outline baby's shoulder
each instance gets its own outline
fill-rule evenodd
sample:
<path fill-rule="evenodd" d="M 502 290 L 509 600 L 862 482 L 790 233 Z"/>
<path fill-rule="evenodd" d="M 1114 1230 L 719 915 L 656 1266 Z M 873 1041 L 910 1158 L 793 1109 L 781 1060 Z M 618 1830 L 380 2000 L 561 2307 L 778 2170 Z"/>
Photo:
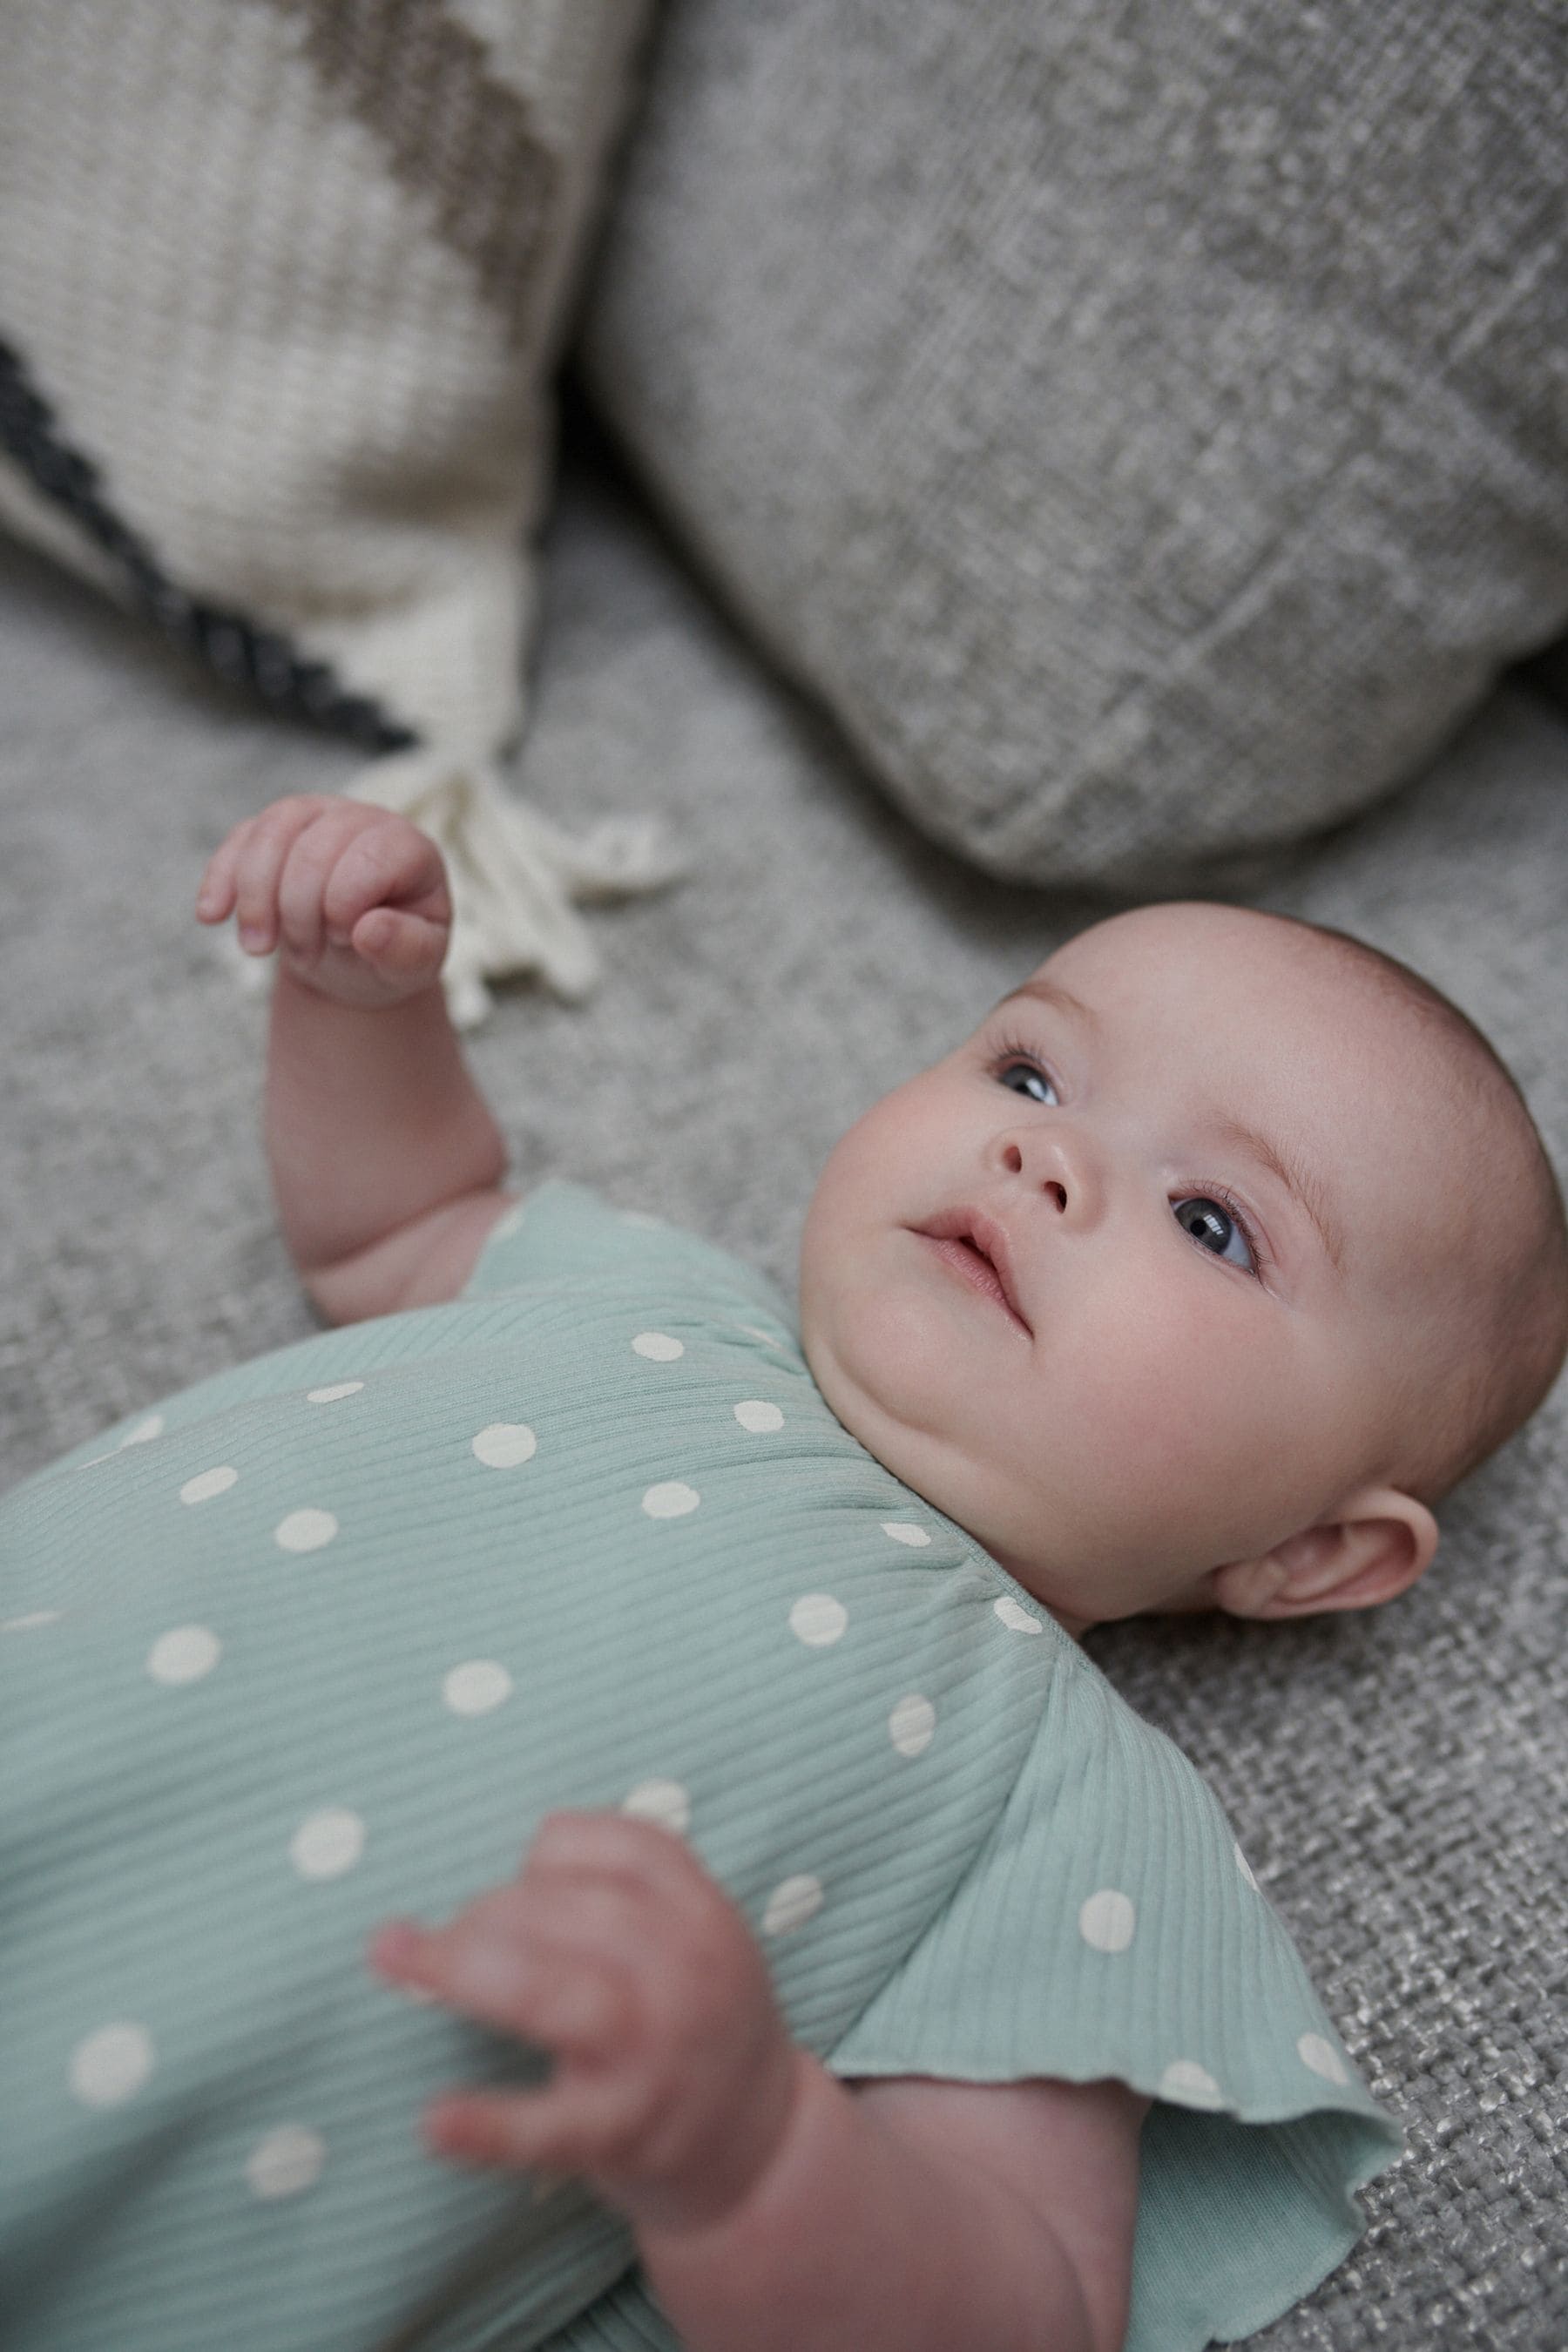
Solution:
<path fill-rule="evenodd" d="M 771 1341 L 797 1349 L 796 1318 L 780 1289 L 767 1276 L 727 1249 L 679 1225 L 639 1209 L 618 1206 L 586 1185 L 558 1178 L 542 1183 L 494 1219 L 461 1294 L 465 1298 L 543 1284 L 596 1284 L 614 1279 L 628 1289 L 646 1284 L 659 1293 L 689 1294 L 693 1304 L 713 1312 L 745 1312 L 761 1320 Z"/>

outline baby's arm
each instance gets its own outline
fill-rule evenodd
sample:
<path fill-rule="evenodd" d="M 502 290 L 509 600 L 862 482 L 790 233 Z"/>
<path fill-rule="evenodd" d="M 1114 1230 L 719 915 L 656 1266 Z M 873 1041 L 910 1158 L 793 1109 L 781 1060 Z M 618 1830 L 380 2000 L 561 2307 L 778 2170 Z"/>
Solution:
<path fill-rule="evenodd" d="M 267 1148 L 283 1233 L 308 1293 L 327 1319 L 341 1323 L 456 1297 L 510 1196 L 498 1189 L 506 1157 L 501 1134 L 468 1074 L 438 982 L 452 918 L 445 871 L 437 845 L 405 819 L 356 801 L 297 795 L 276 803 L 230 833 L 207 866 L 195 903 L 199 920 L 215 924 L 236 913 L 242 947 L 255 955 L 279 950 L 270 1019 L 265 1113 Z"/>
<path fill-rule="evenodd" d="M 1118 2352 L 1125 2329 L 1143 2102 L 1119 2083 L 979 2085 L 900 2078 L 849 2089 L 788 2038 L 760 1949 L 743 1918 L 683 1843 L 660 1828 L 616 1814 L 554 1815 L 542 1827 L 519 1880 L 482 1896 L 440 1931 L 398 1923 L 381 1931 L 371 1954 L 381 1973 L 549 2051 L 554 2068 L 543 2090 L 454 2094 L 437 2102 L 425 2120 L 431 2145 L 458 2161 L 576 2172 L 630 2216 L 651 2286 L 689 2352 Z"/>

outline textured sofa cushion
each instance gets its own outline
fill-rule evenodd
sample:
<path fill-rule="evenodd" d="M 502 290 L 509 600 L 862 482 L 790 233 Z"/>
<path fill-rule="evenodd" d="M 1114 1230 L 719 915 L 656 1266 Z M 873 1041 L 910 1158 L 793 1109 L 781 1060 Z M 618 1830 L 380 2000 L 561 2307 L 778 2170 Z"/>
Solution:
<path fill-rule="evenodd" d="M 1259 0 L 1034 4 L 1009 0 L 673 0 L 589 312 L 585 361 L 597 397 L 682 532 L 788 669 L 824 698 L 889 789 L 933 834 L 1002 875 L 1160 887 L 1327 825 L 1419 771 L 1508 659 L 1547 641 L 1568 615 L 1568 110 L 1560 13 L 1536 0 L 1354 0 L 1330 12 Z"/>
<path fill-rule="evenodd" d="M 548 373 L 647 0 L 243 0 L 220 9 L 192 0 L 19 0 L 7 10 L 0 87 L 0 518 L 129 603 L 226 677 L 398 760 L 365 781 L 367 794 L 412 807 L 442 835 L 459 869 L 459 981 L 531 959 L 568 987 L 586 977 L 586 942 L 564 902 L 580 886 L 613 884 L 637 863 L 616 836 L 584 855 L 521 821 L 509 827 L 488 765 L 518 730 L 520 657 L 532 598 L 526 539 L 549 468 Z M 507 898 L 508 858 L 530 870 Z"/>

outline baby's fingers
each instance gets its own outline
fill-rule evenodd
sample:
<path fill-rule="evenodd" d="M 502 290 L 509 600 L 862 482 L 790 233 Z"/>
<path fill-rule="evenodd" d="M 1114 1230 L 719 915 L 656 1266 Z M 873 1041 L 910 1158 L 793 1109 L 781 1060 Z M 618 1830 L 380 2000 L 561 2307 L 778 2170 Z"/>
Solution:
<path fill-rule="evenodd" d="M 542 2090 L 528 2092 L 463 2091 L 446 2094 L 428 2104 L 422 2117 L 422 2134 L 432 2151 L 461 2163 L 529 2169 L 556 2175 L 589 2172 L 616 2164 L 629 2137 L 625 2098 L 608 2083 L 593 2085 L 552 2084 Z"/>
<path fill-rule="evenodd" d="M 231 908 L 236 912 L 240 943 L 250 953 L 266 954 L 277 944 L 279 934 L 279 884 L 284 866 L 300 836 L 308 833 L 334 804 L 319 795 L 291 795 L 274 803 L 258 815 L 234 830 L 210 864 L 198 896 L 197 914 L 205 921 L 221 920 Z"/>
<path fill-rule="evenodd" d="M 462 2092 L 445 2095 L 426 2106 L 421 2121 L 423 2137 L 433 2151 L 463 2163 L 483 2166 L 524 2167 L 542 2163 L 538 2119 L 529 2112 L 529 2095 Z"/>
<path fill-rule="evenodd" d="M 464 1923 L 435 1932 L 397 1921 L 380 1930 L 369 1950 L 372 1966 L 393 1981 L 431 1995 L 480 2024 L 509 2032 L 566 2058 L 594 2059 L 625 2039 L 630 2021 L 630 1997 L 618 1969 L 563 1951 L 518 1925 L 508 1933 L 477 1930 Z"/>
<path fill-rule="evenodd" d="M 430 838 L 403 816 L 350 803 L 361 820 L 351 837 L 340 843 L 321 879 L 321 909 L 329 939 L 335 944 L 347 942 L 364 913 L 385 906 L 443 925 L 450 919 L 450 902 L 441 853 Z"/>
<path fill-rule="evenodd" d="M 197 891 L 195 909 L 198 920 L 209 924 L 226 920 L 236 902 L 237 864 L 245 841 L 256 820 L 247 819 L 236 825 L 211 856 L 204 871 Z"/>
<path fill-rule="evenodd" d="M 355 951 L 381 975 L 389 980 L 407 982 L 436 973 L 443 961 L 448 936 L 447 927 L 416 915 L 384 906 L 371 909 L 354 925 L 349 942 Z"/>

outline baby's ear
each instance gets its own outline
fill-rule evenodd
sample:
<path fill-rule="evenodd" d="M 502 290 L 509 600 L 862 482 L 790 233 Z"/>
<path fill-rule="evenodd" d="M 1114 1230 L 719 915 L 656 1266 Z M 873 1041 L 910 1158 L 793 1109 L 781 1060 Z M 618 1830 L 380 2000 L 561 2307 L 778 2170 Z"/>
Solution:
<path fill-rule="evenodd" d="M 1395 1488 L 1368 1486 L 1348 1497 L 1334 1517 L 1291 1536 L 1255 1559 L 1229 1563 L 1215 1571 L 1211 1588 L 1215 1605 L 1240 1617 L 1274 1619 L 1373 1607 L 1406 1591 L 1428 1566 L 1439 1542 L 1436 1520 L 1425 1504 Z"/>

